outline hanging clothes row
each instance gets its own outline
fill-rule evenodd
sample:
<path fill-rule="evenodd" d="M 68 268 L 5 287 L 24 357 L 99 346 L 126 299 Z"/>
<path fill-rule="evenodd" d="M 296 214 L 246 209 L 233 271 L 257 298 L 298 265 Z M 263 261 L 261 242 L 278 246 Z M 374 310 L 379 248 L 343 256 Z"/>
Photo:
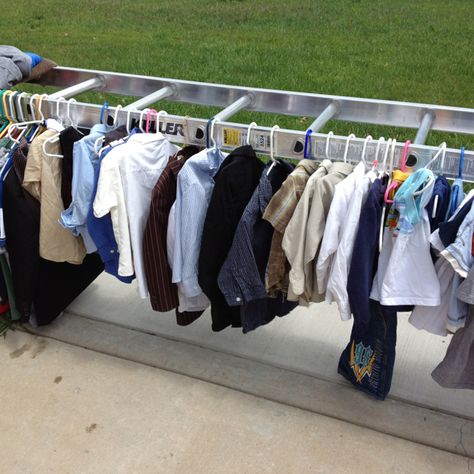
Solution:
<path fill-rule="evenodd" d="M 436 380 L 445 386 L 474 387 L 472 357 L 466 356 L 474 345 L 468 295 L 472 284 L 474 210 L 470 211 L 474 193 L 463 195 L 461 159 L 460 175 L 452 189 L 443 175 L 435 176 L 430 165 L 439 159 L 443 168 L 445 143 L 427 166 L 414 170 L 405 165 L 411 143 L 406 142 L 401 170 L 393 169 L 396 141 L 379 139 L 375 162 L 366 163 L 363 150 L 359 164 L 346 163 L 347 148 L 342 162 L 325 155 L 321 160 L 304 159 L 296 164 L 278 159 L 272 151 L 269 163 L 261 162 L 250 144 L 251 124 L 246 144 L 225 155 L 217 146 L 210 131 L 210 146 L 204 149 L 191 145 L 180 149 L 158 132 L 160 114 L 150 109 L 134 128 L 130 123 L 116 128 L 104 105 L 101 122 L 87 133 L 68 117 L 24 125 L 11 123 L 8 128 L 12 144 L 3 169 L 3 207 L 6 239 L 17 302 L 24 319 L 46 325 L 103 270 L 129 285 L 135 280 L 140 297 L 149 299 L 154 310 L 164 312 L 175 310 L 178 325 L 192 324 L 210 305 L 213 331 L 239 326 L 246 333 L 290 313 L 297 305 L 336 301 L 342 320 L 354 319 L 351 338 L 340 359 L 338 371 L 360 389 L 382 400 L 389 392 L 395 357 L 397 312 L 410 311 L 412 325 L 443 335 L 457 331 L 444 362 L 436 370 Z M 56 299 L 58 292 L 62 299 L 47 315 L 42 308 Z M 26 272 L 27 262 L 37 262 L 35 273 Z M 456 378 L 444 367 L 455 365 Z M 34 108 L 41 114 L 41 98 Z M 24 275 L 32 281 L 25 286 Z"/>

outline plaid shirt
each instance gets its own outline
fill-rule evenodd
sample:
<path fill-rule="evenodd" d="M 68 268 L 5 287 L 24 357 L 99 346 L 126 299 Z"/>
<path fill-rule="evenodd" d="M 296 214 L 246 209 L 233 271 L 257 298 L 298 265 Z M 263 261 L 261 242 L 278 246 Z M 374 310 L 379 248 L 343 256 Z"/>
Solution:
<path fill-rule="evenodd" d="M 290 174 L 281 187 L 273 197 L 264 212 L 263 218 L 273 226 L 274 230 L 268 263 L 266 273 L 266 287 L 267 291 L 270 296 L 276 296 L 279 291 L 286 293 L 288 289 L 288 285 L 289 265 L 282 247 L 283 235 L 310 176 L 315 172 L 320 164 L 314 160 L 304 159 L 299 162 L 294 171 Z"/>

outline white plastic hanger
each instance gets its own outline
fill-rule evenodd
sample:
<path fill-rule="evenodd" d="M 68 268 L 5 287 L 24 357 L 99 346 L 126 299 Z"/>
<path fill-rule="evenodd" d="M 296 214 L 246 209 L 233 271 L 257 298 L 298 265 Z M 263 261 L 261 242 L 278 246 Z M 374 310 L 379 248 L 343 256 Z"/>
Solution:
<path fill-rule="evenodd" d="M 280 129 L 279 125 L 274 125 L 271 130 L 270 135 L 270 158 L 272 162 L 267 172 L 267 176 L 269 175 L 271 171 L 277 163 L 277 161 L 275 158 L 274 154 L 275 150 L 275 146 L 274 135 L 276 130 Z"/>
<path fill-rule="evenodd" d="M 42 112 L 40 106 L 38 112 L 40 116 L 40 119 L 36 119 L 36 109 L 32 102 L 38 97 L 40 97 L 40 102 L 43 99 L 37 94 L 33 94 L 30 99 L 30 108 L 33 119 L 34 120 L 14 123 L 9 126 L 7 134 L 9 139 L 18 144 L 23 136 L 25 135 L 30 125 L 39 125 L 44 123 L 44 116 Z M 19 137 L 15 138 L 12 134 L 14 130 L 21 130 Z"/>
<path fill-rule="evenodd" d="M 246 144 L 249 145 L 251 145 L 250 141 L 251 137 L 251 129 L 256 127 L 258 126 L 256 122 L 251 122 L 249 125 L 247 132 Z"/>
<path fill-rule="evenodd" d="M 161 110 L 157 113 L 156 118 L 156 134 L 161 134 L 160 129 L 160 117 L 163 116 L 168 115 L 168 114 L 165 110 Z"/>
<path fill-rule="evenodd" d="M 142 124 L 143 120 L 144 113 L 145 114 L 149 112 L 147 111 L 151 110 L 148 108 L 144 108 L 140 113 L 139 118 L 139 122 L 138 126 L 142 133 L 145 133 L 145 129 L 144 129 Z"/>
<path fill-rule="evenodd" d="M 361 160 L 365 165 L 366 163 L 366 161 L 365 160 L 367 147 L 369 142 L 373 140 L 372 136 L 370 135 L 368 135 L 364 141 L 361 156 Z"/>
<path fill-rule="evenodd" d="M 217 140 L 214 137 L 214 126 L 218 119 L 214 118 L 213 118 L 211 123 L 209 132 L 210 136 L 210 141 L 213 146 L 214 150 L 217 150 L 218 146 L 217 144 Z"/>
<path fill-rule="evenodd" d="M 356 138 L 354 134 L 351 133 L 347 138 L 346 140 L 345 149 L 344 153 L 343 158 L 344 163 L 347 163 L 347 158 L 349 147 L 349 143 L 352 139 Z"/>
<path fill-rule="evenodd" d="M 326 158 L 329 159 L 329 146 L 330 138 L 335 135 L 334 134 L 332 131 L 330 131 L 327 136 L 326 140 L 325 151 Z"/>

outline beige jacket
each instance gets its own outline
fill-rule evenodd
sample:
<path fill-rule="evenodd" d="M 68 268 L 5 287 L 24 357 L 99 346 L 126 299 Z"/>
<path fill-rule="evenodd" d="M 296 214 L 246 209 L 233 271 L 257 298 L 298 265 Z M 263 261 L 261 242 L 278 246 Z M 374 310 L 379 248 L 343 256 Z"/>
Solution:
<path fill-rule="evenodd" d="M 55 135 L 57 132 L 53 130 L 47 130 L 34 139 L 29 149 L 23 184 L 24 189 L 40 202 L 40 222 L 39 253 L 42 258 L 56 262 L 68 262 L 74 264 L 81 264 L 86 254 L 85 248 L 81 237 L 74 237 L 69 230 L 62 227 L 59 223 L 60 214 L 64 209 L 61 197 L 61 172 L 62 162 L 61 158 L 46 156 L 43 151 L 43 144 L 45 140 Z M 57 141 L 48 145 L 48 153 L 61 154 L 60 143 Z"/>
<path fill-rule="evenodd" d="M 324 294 L 320 293 L 314 275 L 313 266 L 318 254 L 320 245 L 324 234 L 326 219 L 333 198 L 335 186 L 352 172 L 353 166 L 348 163 L 337 162 L 332 164 L 329 160 L 324 160 L 316 173 L 309 179 L 302 196 L 285 231 L 282 244 L 283 249 L 291 267 L 289 278 L 288 300 L 297 301 L 303 305 L 307 305 L 311 302 L 320 302 L 324 300 Z M 326 171 L 320 173 L 321 168 Z"/>

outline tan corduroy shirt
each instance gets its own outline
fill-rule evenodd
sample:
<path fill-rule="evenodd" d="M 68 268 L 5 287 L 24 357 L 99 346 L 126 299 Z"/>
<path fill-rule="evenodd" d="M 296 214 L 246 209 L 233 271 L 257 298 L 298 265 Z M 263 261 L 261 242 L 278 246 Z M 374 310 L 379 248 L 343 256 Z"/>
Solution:
<path fill-rule="evenodd" d="M 320 294 L 317 283 L 313 277 L 313 263 L 317 256 L 324 233 L 326 218 L 333 198 L 335 186 L 352 172 L 353 166 L 348 163 L 337 162 L 332 164 L 329 160 L 324 160 L 317 172 L 310 177 L 301 198 L 285 231 L 282 244 L 283 249 L 291 267 L 289 277 L 288 300 L 297 301 L 306 306 L 311 302 L 320 302 L 324 300 L 324 294 Z M 326 174 L 319 173 L 321 168 L 326 168 Z"/>
<path fill-rule="evenodd" d="M 283 235 L 310 176 L 317 170 L 319 163 L 314 160 L 302 159 L 272 198 L 267 206 L 262 218 L 266 220 L 273 226 L 274 230 L 267 266 L 266 275 L 266 287 L 267 291 L 270 296 L 276 296 L 280 290 L 286 294 L 288 287 L 288 281 L 289 265 L 282 247 L 282 243 Z"/>
<path fill-rule="evenodd" d="M 69 230 L 62 227 L 59 223 L 60 214 L 64 209 L 61 197 L 61 175 L 62 159 L 57 157 L 49 157 L 43 151 L 43 144 L 45 140 L 55 135 L 57 132 L 53 130 L 47 130 L 32 141 L 28 154 L 24 177 L 23 186 L 30 194 L 40 202 L 40 220 L 39 253 L 42 258 L 56 262 L 68 262 L 74 264 L 81 264 L 86 254 L 85 248 L 81 237 L 74 237 Z M 48 143 L 48 152 L 54 154 L 61 154 L 60 142 Z"/>

